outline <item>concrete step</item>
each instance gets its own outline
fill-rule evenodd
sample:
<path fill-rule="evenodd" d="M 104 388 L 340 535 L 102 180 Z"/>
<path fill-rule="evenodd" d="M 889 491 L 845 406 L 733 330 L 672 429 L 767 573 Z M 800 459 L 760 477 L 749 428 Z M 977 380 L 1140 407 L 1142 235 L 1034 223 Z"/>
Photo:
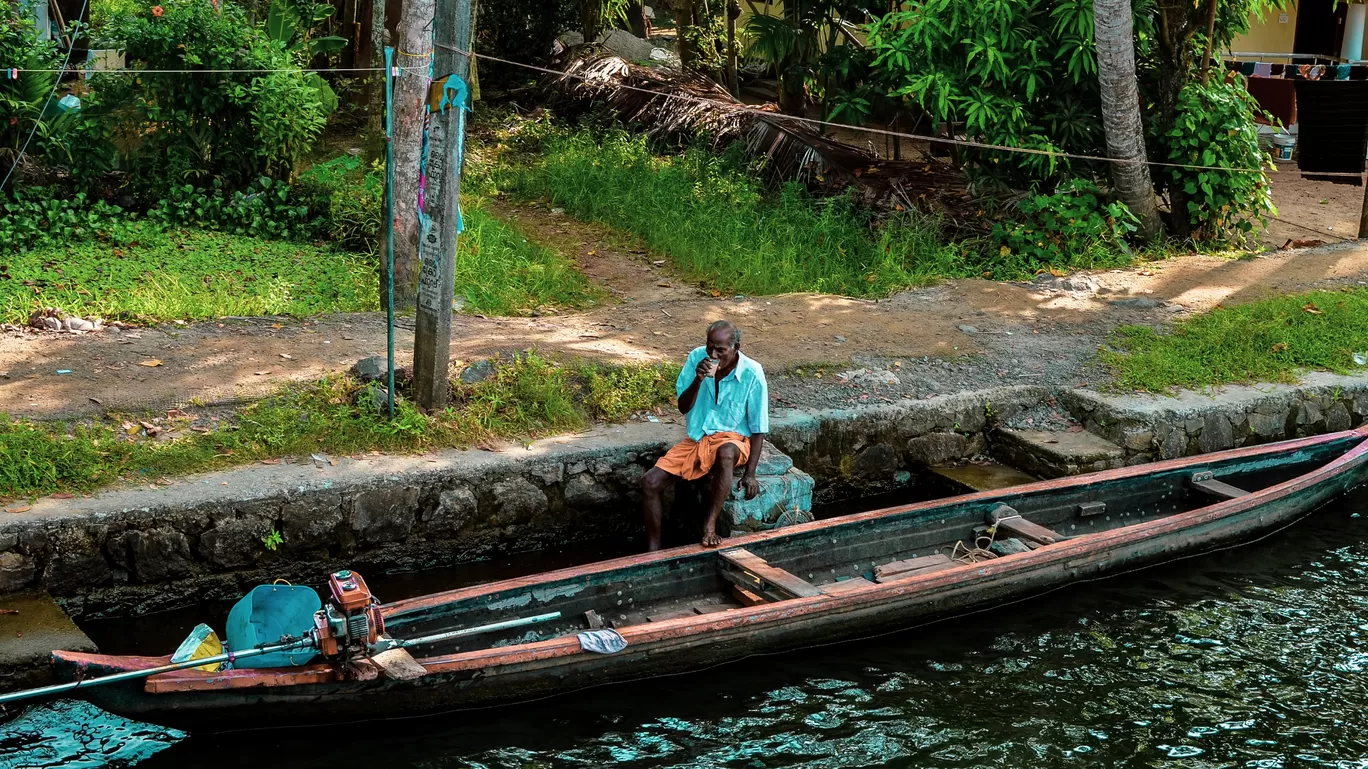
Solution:
<path fill-rule="evenodd" d="M 1121 467 L 1125 462 L 1124 450 L 1119 446 L 1089 432 L 1052 432 L 1029 430 L 997 429 L 990 437 L 990 445 L 993 456 L 1024 471 L 1042 478 L 1055 478 Z"/>
<path fill-rule="evenodd" d="M 0 596 L 0 692 L 53 684 L 50 654 L 54 649 L 97 653 L 97 647 L 72 621 L 45 591 L 28 591 Z"/>
<path fill-rule="evenodd" d="M 1033 482 L 1039 479 L 1017 468 L 1002 464 L 992 462 L 981 464 L 943 465 L 930 468 L 931 472 L 947 481 L 962 493 L 968 493 L 997 490 Z"/>

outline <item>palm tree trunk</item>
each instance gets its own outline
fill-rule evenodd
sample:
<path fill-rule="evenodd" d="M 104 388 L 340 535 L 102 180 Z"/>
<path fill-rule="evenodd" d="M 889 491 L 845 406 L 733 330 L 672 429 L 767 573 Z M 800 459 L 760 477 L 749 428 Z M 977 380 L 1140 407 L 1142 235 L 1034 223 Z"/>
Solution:
<path fill-rule="evenodd" d="M 1148 165 L 1136 75 L 1132 8 L 1129 0 L 1094 0 L 1095 40 L 1106 142 L 1109 155 L 1117 161 L 1112 164 L 1113 187 L 1121 199 L 1140 220 L 1138 236 L 1147 241 L 1158 235 L 1162 227 Z"/>
<path fill-rule="evenodd" d="M 739 4 L 734 0 L 728 0 L 725 8 L 726 20 L 726 78 L 728 87 L 734 97 L 739 98 L 740 94 L 738 71 L 736 32 L 736 21 L 740 14 Z"/>
<path fill-rule="evenodd" d="M 435 0 L 406 0 L 398 24 L 397 61 L 402 70 L 394 86 L 394 187 L 395 247 L 394 260 L 396 309 L 409 309 L 415 305 L 419 272 L 418 247 L 419 228 L 417 214 L 419 176 L 432 50 L 432 28 L 435 12 Z"/>

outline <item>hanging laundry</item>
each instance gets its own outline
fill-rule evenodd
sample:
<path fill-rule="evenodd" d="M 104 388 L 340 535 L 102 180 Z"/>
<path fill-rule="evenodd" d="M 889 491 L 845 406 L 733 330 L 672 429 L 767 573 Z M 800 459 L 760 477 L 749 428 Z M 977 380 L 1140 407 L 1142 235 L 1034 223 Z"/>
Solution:
<path fill-rule="evenodd" d="M 1248 76 L 1253 75 L 1256 67 L 1256 62 L 1249 61 L 1251 62 L 1241 62 L 1240 67 L 1241 74 Z"/>
<path fill-rule="evenodd" d="M 1282 64 L 1273 64 L 1272 69 L 1271 76 L 1275 78 L 1280 78 L 1285 77 L 1286 65 Z"/>
<path fill-rule="evenodd" d="M 1312 80 L 1318 80 L 1323 76 L 1325 69 L 1324 65 L 1313 65 L 1307 77 Z"/>
<path fill-rule="evenodd" d="M 1272 77 L 1272 63 L 1261 62 L 1256 64 L 1252 76 L 1257 77 Z"/>
<path fill-rule="evenodd" d="M 1336 79 L 1343 81 L 1350 79 L 1351 65 L 1347 64 L 1340 64 L 1336 66 Z"/>
<path fill-rule="evenodd" d="M 1302 64 L 1297 66 L 1297 72 L 1299 77 L 1305 79 L 1309 79 L 1312 65 Z"/>

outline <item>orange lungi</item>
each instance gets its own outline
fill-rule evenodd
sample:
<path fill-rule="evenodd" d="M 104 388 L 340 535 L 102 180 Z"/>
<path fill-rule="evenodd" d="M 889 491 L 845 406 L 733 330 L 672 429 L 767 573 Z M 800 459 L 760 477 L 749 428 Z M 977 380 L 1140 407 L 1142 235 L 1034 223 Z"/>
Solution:
<path fill-rule="evenodd" d="M 718 448 L 729 443 L 736 445 L 740 451 L 736 466 L 744 465 L 748 461 L 750 448 L 749 439 L 735 432 L 721 432 L 705 436 L 700 442 L 687 438 L 673 447 L 657 461 L 656 466 L 671 474 L 690 481 L 704 477 L 709 473 L 716 460 Z"/>

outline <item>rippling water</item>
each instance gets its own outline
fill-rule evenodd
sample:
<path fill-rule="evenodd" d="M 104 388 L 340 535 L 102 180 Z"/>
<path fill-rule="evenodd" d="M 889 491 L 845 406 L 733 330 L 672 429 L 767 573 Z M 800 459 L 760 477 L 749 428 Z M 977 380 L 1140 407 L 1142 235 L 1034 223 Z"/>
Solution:
<path fill-rule="evenodd" d="M 1359 494 L 1260 544 L 1067 590 L 1009 607 L 883 638 L 751 660 L 708 672 L 587 692 L 530 706 L 334 728 L 196 736 L 151 760 L 145 767 L 458 767 L 733 767 L 740 769 L 859 767 L 1368 767 L 1368 515 L 1368 495 Z"/>

